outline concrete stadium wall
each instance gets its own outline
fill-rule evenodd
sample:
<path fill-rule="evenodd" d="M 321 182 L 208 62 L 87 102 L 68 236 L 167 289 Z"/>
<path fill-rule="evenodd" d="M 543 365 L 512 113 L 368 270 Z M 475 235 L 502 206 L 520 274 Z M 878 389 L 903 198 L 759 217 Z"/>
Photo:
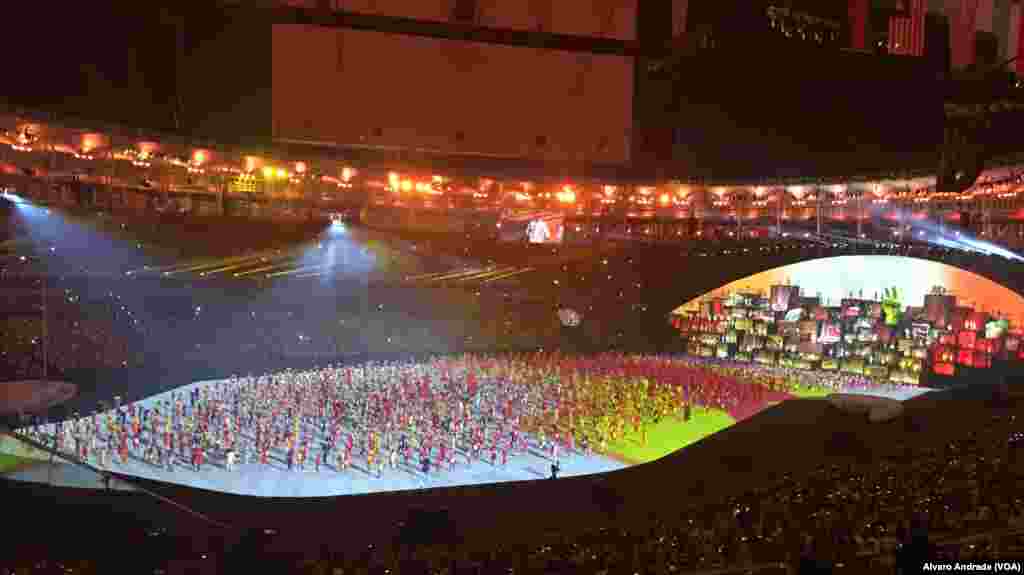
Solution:
<path fill-rule="evenodd" d="M 275 139 L 326 142 L 348 145 L 399 146 L 434 150 L 441 152 L 515 156 L 564 161 L 625 162 L 629 160 L 629 135 L 632 122 L 633 62 L 626 57 L 579 54 L 529 48 L 488 45 L 372 32 L 299 25 L 274 25 L 272 35 L 272 119 Z M 538 145 L 538 137 L 546 138 L 546 144 Z"/>

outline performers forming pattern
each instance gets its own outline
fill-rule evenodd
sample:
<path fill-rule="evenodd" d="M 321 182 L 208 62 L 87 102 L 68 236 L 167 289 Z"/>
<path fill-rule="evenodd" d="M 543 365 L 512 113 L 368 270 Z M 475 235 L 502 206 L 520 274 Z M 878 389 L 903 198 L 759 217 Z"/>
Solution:
<path fill-rule="evenodd" d="M 29 428 L 28 434 L 101 467 L 114 468 L 135 458 L 169 470 L 185 468 L 199 471 L 210 465 L 230 471 L 244 465 L 292 471 L 346 472 L 356 467 L 374 476 L 404 464 L 428 475 L 480 460 L 494 466 L 507 464 L 509 456 L 529 452 L 554 460 L 573 454 L 609 454 L 609 445 L 632 430 L 646 440 L 648 426 L 674 413 L 689 419 L 691 405 L 730 410 L 746 402 L 763 402 L 767 392 L 807 385 L 804 372 L 681 358 L 610 354 L 573 358 L 553 353 L 494 357 L 471 355 L 438 358 L 422 363 L 379 363 L 242 377 L 197 386 L 151 405 L 130 404 L 90 417 Z M 825 385 L 870 387 L 866 379 L 836 374 Z"/>

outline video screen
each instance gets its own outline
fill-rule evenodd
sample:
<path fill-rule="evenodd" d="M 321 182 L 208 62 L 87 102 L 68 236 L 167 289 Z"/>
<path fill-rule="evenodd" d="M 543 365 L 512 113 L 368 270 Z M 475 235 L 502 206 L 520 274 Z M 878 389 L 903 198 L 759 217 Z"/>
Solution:
<path fill-rule="evenodd" d="M 1024 317 L 1024 298 L 1006 288 L 980 276 L 941 263 L 896 256 L 845 256 L 802 262 L 757 274 L 719 288 L 676 309 L 672 314 L 688 320 L 673 321 L 684 338 L 716 347 L 708 356 L 797 369 L 837 371 L 900 383 L 919 382 L 923 373 L 958 374 L 957 366 L 973 370 L 990 368 L 994 361 L 1020 361 L 1024 351 L 1020 326 L 1005 318 Z M 959 293 L 986 304 L 986 312 L 964 305 Z M 821 294 L 814 305 L 799 296 L 800 292 Z M 741 289 L 745 292 L 742 297 L 730 295 Z M 863 294 L 885 294 L 866 298 Z"/>
<path fill-rule="evenodd" d="M 560 219 L 536 219 L 528 222 L 526 232 L 528 242 L 534 244 L 562 243 L 564 235 L 564 220 Z"/>
<path fill-rule="evenodd" d="M 804 310 L 801 308 L 793 308 L 785 312 L 785 317 L 784 321 L 789 322 L 799 322 L 804 316 Z"/>
<path fill-rule="evenodd" d="M 795 299 L 793 295 L 794 290 L 793 286 L 783 285 L 773 285 L 771 288 L 771 311 L 778 312 L 784 312 L 790 309 L 790 300 Z"/>

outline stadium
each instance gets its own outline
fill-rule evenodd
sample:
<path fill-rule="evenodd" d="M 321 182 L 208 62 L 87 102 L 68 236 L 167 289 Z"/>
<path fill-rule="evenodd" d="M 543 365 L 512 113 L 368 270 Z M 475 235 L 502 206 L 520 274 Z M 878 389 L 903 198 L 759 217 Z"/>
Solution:
<path fill-rule="evenodd" d="M 761 7 L 730 21 L 707 2 L 640 2 L 589 10 L 572 2 L 517 14 L 480 1 L 411 13 L 399 3 L 222 3 L 215 17 L 226 23 L 213 44 L 178 39 L 207 57 L 230 58 L 230 39 L 261 25 L 274 74 L 259 114 L 197 112 L 188 80 L 198 63 L 185 56 L 163 126 L 160 106 L 118 100 L 102 110 L 88 94 L 69 112 L 35 94 L 12 94 L 0 112 L 0 286 L 2 297 L 0 473 L 13 527 L 0 558 L 5 573 L 98 573 L 116 569 L 169 574 L 258 570 L 312 573 L 762 573 L 918 569 L 922 561 L 1020 561 L 1019 381 L 1024 374 L 1024 170 L 1012 111 L 989 117 L 983 152 L 965 160 L 942 145 L 877 133 L 848 117 L 834 127 L 856 140 L 855 159 L 799 143 L 821 129 L 813 115 L 778 141 L 751 135 L 744 152 L 706 134 L 728 126 L 709 119 L 701 146 L 649 116 L 658 97 L 684 102 L 660 120 L 671 127 L 709 108 L 705 94 L 662 88 L 640 68 L 687 66 L 690 73 L 734 61 L 737 34 L 762 41 L 765 54 L 852 65 L 866 93 L 924 82 L 932 64 L 928 23 L 946 19 L 955 62 L 984 60 L 984 41 L 966 56 L 960 12 L 936 14 L 913 2 L 868 13 L 866 1 Z M 1021 22 L 1019 4 L 980 8 L 994 38 L 999 17 Z M 507 76 L 529 68 L 549 93 L 511 88 Z M 467 93 L 470 85 L 492 86 L 490 105 L 510 112 L 496 119 Z M 733 88 L 722 85 L 719 114 L 773 105 L 726 99 Z M 928 130 L 931 121 L 917 104 L 897 110 Z M 161 16 L 201 37 L 188 12 Z M 320 94 L 292 62 L 322 72 Z M 986 94 L 1008 110 L 1021 96 L 1012 91 Z M 249 90 L 241 70 L 207 65 Z M 263 135 L 244 131 L 262 114 L 271 118 Z M 882 28 L 886 55 L 864 50 Z M 373 48 L 386 75 L 357 56 Z M 658 34 L 676 43 L 670 52 L 657 54 Z M 516 116 L 516 101 L 540 112 Z M 730 172 L 726 158 L 750 158 Z M 353 95 L 350 84 L 377 86 Z"/>

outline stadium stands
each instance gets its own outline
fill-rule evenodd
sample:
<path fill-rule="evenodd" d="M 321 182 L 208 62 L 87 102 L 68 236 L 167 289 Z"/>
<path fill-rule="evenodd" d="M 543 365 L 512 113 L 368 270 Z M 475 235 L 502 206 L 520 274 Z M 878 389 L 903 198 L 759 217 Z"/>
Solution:
<path fill-rule="evenodd" d="M 225 528 L 140 493 L 69 489 L 4 481 L 2 493 L 17 531 L 0 542 L 0 567 L 18 572 L 109 572 L 130 566 L 141 572 L 220 572 L 260 569 L 307 573 L 360 572 L 633 572 L 781 572 L 802 560 L 820 560 L 851 573 L 878 569 L 896 560 L 897 544 L 910 543 L 913 512 L 928 511 L 918 522 L 936 555 L 966 557 L 1014 551 L 1023 502 L 1013 487 L 1022 479 L 1017 452 L 1022 437 L 1017 397 L 994 406 L 986 381 L 972 389 L 937 392 L 902 403 L 904 413 L 890 425 L 871 425 L 862 418 L 837 417 L 824 400 L 788 400 L 664 459 L 604 476 L 309 501 L 252 500 L 139 480 L 138 484 L 229 527 Z M 612 317 L 629 337 L 606 331 L 583 343 L 653 354 L 662 343 L 642 336 L 652 325 L 638 307 L 646 304 L 669 255 L 681 251 L 662 247 L 612 248 L 566 258 L 567 249 L 487 246 L 437 238 L 407 241 L 409 247 L 452 258 L 551 257 L 521 279 L 486 290 L 449 290 L 427 297 L 421 288 L 362 288 L 361 297 L 316 299 L 306 282 L 239 304 L 239 292 L 198 278 L 131 280 L 68 274 L 49 295 L 51 367 L 79 384 L 82 394 L 65 409 L 87 412 L 117 394 L 128 402 L 193 380 L 335 361 L 473 350 L 557 348 L 573 345 L 575 334 L 558 327 L 556 309 L 569 302 L 580 311 L 582 331 L 596 318 Z M 961 267 L 1015 274 L 1015 265 L 997 257 L 959 255 L 927 245 L 824 245 L 795 238 L 785 242 L 689 245 L 687 258 L 711 258 L 723 269 L 769 256 L 779 261 L 855 253 L 901 253 L 955 261 Z M 21 263 L 9 257 L 3 263 L 5 288 L 18 287 L 25 293 L 3 304 L 24 317 L 5 316 L 4 369 L 9 379 L 38 376 L 40 368 L 37 279 L 49 270 L 40 261 Z M 383 352 L 380 344 L 396 330 L 421 329 L 423 337 Z M 452 527 L 438 541 L 409 523 Z M 442 342 L 430 328 L 445 321 L 453 328 Z M 356 322 L 355 329 L 338 332 L 338 320 Z M 577 295 L 588 291 L 599 295 L 588 302 Z M 512 319 L 509 330 L 492 328 Z M 677 306 L 687 298 L 671 293 Z M 312 335 L 308 344 L 294 334 Z"/>
<path fill-rule="evenodd" d="M 97 572 L 105 566 L 131 564 L 172 573 L 192 566 L 203 573 L 267 563 L 294 572 L 429 572 L 457 569 L 528 572 L 560 570 L 609 573 L 646 568 L 662 572 L 785 572 L 784 565 L 816 560 L 848 573 L 882 569 L 898 560 L 898 548 L 923 529 L 930 549 L 943 557 L 990 558 L 995 549 L 1010 551 L 1018 544 L 1023 502 L 1015 491 L 1021 472 L 1015 456 L 1022 437 L 1016 404 L 994 411 L 980 391 L 951 390 L 907 403 L 907 418 L 913 425 L 878 428 L 860 420 L 823 417 L 828 408 L 823 403 L 809 400 L 783 405 L 653 466 L 644 466 L 604 479 L 625 501 L 614 515 L 567 513 L 573 499 L 543 515 L 538 508 L 598 480 L 580 479 L 515 487 L 474 488 L 472 502 L 463 490 L 373 498 L 362 501 L 337 500 L 308 505 L 270 502 L 258 509 L 217 495 L 176 493 L 190 504 L 223 518 L 230 514 L 238 523 L 228 531 L 190 525 L 175 513 L 155 506 L 142 496 L 11 485 L 4 494 L 34 511 L 17 520 L 20 532 L 3 543 L 20 547 L 10 568 L 45 563 L 71 566 L 89 544 L 102 543 L 75 572 Z M 458 544 L 397 538 L 408 504 L 445 514 L 462 539 Z M 500 521 L 507 497 L 530 509 L 530 516 L 510 514 Z M 151 552 L 129 561 L 124 552 L 128 543 Z M 254 551 L 251 543 L 234 552 L 233 543 L 261 538 L 262 551 Z M 750 460 L 744 470 L 723 474 L 723 466 L 735 467 L 743 457 Z M 325 521 L 339 528 L 328 533 L 310 527 Z M 527 533 L 514 530 L 524 520 L 536 526 Z M 559 532 L 548 535 L 543 527 L 555 521 Z M 363 527 L 358 535 L 344 528 L 354 523 Z M 136 510 L 129 522 L 120 510 Z M 360 514 L 372 509 L 377 517 L 371 520 Z M 102 523 L 101 533 L 83 526 Z M 183 529 L 196 529 L 187 540 Z M 475 528 L 489 520 L 491 529 Z"/>

